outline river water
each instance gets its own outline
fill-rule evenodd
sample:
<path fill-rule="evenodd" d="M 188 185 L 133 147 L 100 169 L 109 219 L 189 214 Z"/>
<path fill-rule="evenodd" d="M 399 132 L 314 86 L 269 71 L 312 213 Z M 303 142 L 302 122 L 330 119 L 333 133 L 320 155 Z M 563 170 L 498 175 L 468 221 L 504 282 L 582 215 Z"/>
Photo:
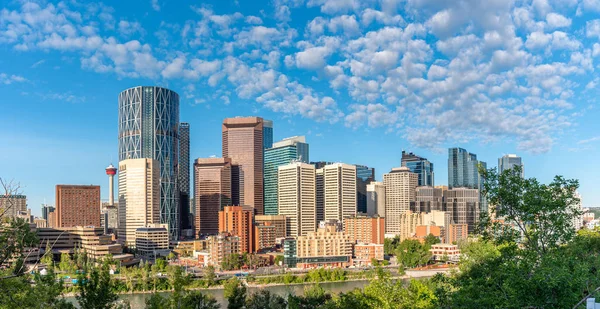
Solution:
<path fill-rule="evenodd" d="M 341 292 L 348 292 L 356 288 L 361 288 L 368 284 L 368 280 L 362 280 L 358 281 L 330 282 L 320 284 L 326 291 L 332 294 L 337 294 Z M 305 287 L 310 286 L 297 284 L 298 285 L 289 285 L 267 286 L 261 289 L 267 289 L 272 293 L 285 297 L 290 294 L 298 295 L 302 295 Z M 145 300 L 149 298 L 152 294 L 123 294 L 118 297 L 129 302 L 132 309 L 141 309 L 145 308 Z M 200 291 L 205 294 L 213 295 L 217 301 L 221 306 L 221 308 L 227 308 L 227 302 L 223 296 L 224 290 L 222 289 L 208 289 Z M 252 294 L 262 288 L 252 287 L 248 287 L 248 294 Z M 160 295 L 167 296 L 170 294 L 169 292 L 164 292 Z M 74 298 L 68 298 L 69 301 L 76 302 Z"/>

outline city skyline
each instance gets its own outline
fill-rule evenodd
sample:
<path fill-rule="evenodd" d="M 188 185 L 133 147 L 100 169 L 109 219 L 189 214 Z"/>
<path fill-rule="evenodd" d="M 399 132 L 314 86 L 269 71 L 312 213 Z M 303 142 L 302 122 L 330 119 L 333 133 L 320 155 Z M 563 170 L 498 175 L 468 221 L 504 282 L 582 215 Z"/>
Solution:
<path fill-rule="evenodd" d="M 593 163 L 599 151 L 597 95 L 597 79 L 594 72 L 600 50 L 595 9 L 587 4 L 553 3 L 543 6 L 515 3 L 485 7 L 474 5 L 464 14 L 475 22 L 468 26 L 456 13 L 460 4 L 444 3 L 426 10 L 415 1 L 393 7 L 353 0 L 349 6 L 323 1 L 273 1 L 255 5 L 212 2 L 202 6 L 159 1 L 158 12 L 148 2 L 134 10 L 129 2 L 110 7 L 99 5 L 10 3 L 0 15 L 0 88 L 3 92 L 2 108 L 11 112 L 0 115 L 3 151 L 0 157 L 1 176 L 20 182 L 33 214 L 40 216 L 42 202 L 54 200 L 53 186 L 60 183 L 101 185 L 101 199 L 108 199 L 104 168 L 110 163 L 117 166 L 117 96 L 121 91 L 139 85 L 154 85 L 168 88 L 180 94 L 180 122 L 190 122 L 190 160 L 221 154 L 219 127 L 225 117 L 256 116 L 273 121 L 273 141 L 302 134 L 310 141 L 311 160 L 363 164 L 376 169 L 376 180 L 399 163 L 402 149 L 416 153 L 436 165 L 436 184 L 446 184 L 446 149 L 456 147 L 467 149 L 495 168 L 497 159 L 510 152 L 520 156 L 527 167 L 527 175 L 548 183 L 555 174 L 580 180 L 584 206 L 600 206 L 600 194 L 594 190 L 600 166 L 592 163 L 584 170 L 564 164 L 573 157 Z M 495 16 L 506 26 L 483 22 Z M 452 79 L 451 76 L 474 76 L 472 81 Z M 405 44 L 392 47 L 386 37 Z M 181 13 L 171 20 L 169 12 Z M 146 15 L 131 13 L 145 10 Z M 56 169 L 47 168 L 50 161 Z"/>

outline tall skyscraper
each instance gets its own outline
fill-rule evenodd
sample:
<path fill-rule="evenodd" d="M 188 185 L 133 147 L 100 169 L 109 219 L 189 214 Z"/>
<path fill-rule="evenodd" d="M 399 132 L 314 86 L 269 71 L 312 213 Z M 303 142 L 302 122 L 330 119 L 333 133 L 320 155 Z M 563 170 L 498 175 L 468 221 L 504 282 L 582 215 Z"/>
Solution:
<path fill-rule="evenodd" d="M 487 163 L 477 160 L 477 155 L 469 152 L 462 148 L 449 148 L 448 169 L 448 187 L 451 189 L 457 187 L 462 187 L 480 189 L 480 185 L 482 184 L 482 179 L 479 173 L 478 166 L 480 162 L 485 169 L 487 167 Z"/>
<path fill-rule="evenodd" d="M 249 253 L 254 252 L 254 239 L 253 235 L 254 231 L 253 212 L 252 208 L 240 206 L 226 206 L 218 213 L 219 231 L 222 232 L 226 232 L 240 237 L 240 251 L 243 253 Z"/>
<path fill-rule="evenodd" d="M 468 233 L 473 233 L 480 216 L 480 197 L 478 189 L 462 188 L 456 188 L 449 190 L 444 190 L 444 196 L 445 210 L 449 213 L 453 224 L 468 224 Z"/>
<path fill-rule="evenodd" d="M 42 218 L 48 222 L 49 220 L 49 213 L 53 212 L 55 211 L 55 207 L 48 205 L 44 203 L 43 205 L 42 203 Z"/>
<path fill-rule="evenodd" d="M 158 224 L 160 220 L 160 164 L 158 160 L 152 159 L 143 158 L 139 159 L 130 159 L 119 161 L 119 238 L 123 244 L 134 247 L 136 244 L 136 230 L 140 228 L 144 228 L 152 224 Z"/>
<path fill-rule="evenodd" d="M 356 165 L 357 182 L 356 180 L 357 192 L 357 212 L 362 213 L 367 213 L 367 184 L 375 180 L 375 169 L 364 165 Z"/>
<path fill-rule="evenodd" d="M 434 186 L 434 165 L 425 158 L 418 156 L 411 152 L 409 153 L 402 151 L 401 167 L 407 167 L 414 173 L 418 174 L 418 186 Z"/>
<path fill-rule="evenodd" d="M 478 162 L 477 155 L 469 152 L 462 148 L 449 148 L 448 169 L 448 185 L 449 189 L 462 187 L 466 188 L 477 189 L 480 194 L 482 192 L 484 180 L 479 171 L 480 164 L 482 168 L 487 169 L 487 163 L 479 160 Z M 480 195 L 480 210 L 483 212 L 487 212 L 487 201 L 483 195 Z"/>
<path fill-rule="evenodd" d="M 248 206 L 254 209 L 255 214 L 260 215 L 264 213 L 263 178 L 264 150 L 263 132 L 264 128 L 263 118 L 258 117 L 230 118 L 225 119 L 222 125 L 223 157 L 231 159 L 234 166 L 232 174 L 233 182 L 240 180 L 232 185 L 233 201 L 239 200 L 239 205 Z M 240 192 L 235 191 L 237 185 Z"/>
<path fill-rule="evenodd" d="M 399 235 L 401 233 L 402 223 L 400 219 L 402 214 L 409 212 L 410 208 L 410 203 L 415 200 L 415 192 L 418 182 L 418 175 L 410 171 L 409 167 L 402 167 L 398 168 L 394 168 L 388 173 L 383 176 L 385 188 L 385 193 L 386 203 L 385 210 L 386 212 L 385 217 L 386 233 L 395 234 Z"/>
<path fill-rule="evenodd" d="M 179 156 L 179 95 L 175 92 L 165 88 L 149 86 L 140 86 L 125 90 L 119 94 L 119 161 L 142 158 L 153 159 L 159 161 L 160 175 L 160 223 L 167 224 L 171 239 L 177 239 L 180 232 L 179 196 L 177 172 Z"/>
<path fill-rule="evenodd" d="M 101 227 L 100 220 L 100 208 L 101 204 L 100 195 L 100 186 L 88 185 L 56 185 L 55 202 L 56 208 L 55 213 L 56 227 L 61 228 L 65 227 L 86 226 L 90 226 Z"/>
<path fill-rule="evenodd" d="M 524 175 L 524 171 L 523 167 L 522 158 L 518 156 L 515 154 L 508 154 L 498 159 L 498 173 L 502 173 L 506 170 L 511 169 L 515 166 L 520 166 L 521 168 L 521 176 L 523 179 Z"/>
<path fill-rule="evenodd" d="M 285 216 L 286 220 L 286 236 L 291 237 L 305 235 L 316 230 L 316 203 L 315 180 L 315 170 L 314 166 L 306 163 L 295 162 L 278 168 L 278 179 L 279 193 L 278 197 L 279 205 L 279 214 Z"/>
<path fill-rule="evenodd" d="M 189 123 L 179 123 L 179 151 L 178 174 L 179 202 L 179 210 L 181 221 L 181 229 L 190 229 L 192 225 L 190 209 L 190 128 Z"/>
<path fill-rule="evenodd" d="M 415 202 L 411 202 L 411 211 L 416 212 L 423 212 L 428 213 L 432 211 L 439 211 L 443 210 L 443 189 L 426 186 L 421 186 L 416 188 L 416 198 Z"/>
<path fill-rule="evenodd" d="M 324 199 L 324 220 L 337 220 L 341 223 L 343 223 L 344 218 L 356 216 L 357 212 L 356 207 L 356 166 L 342 163 L 334 163 L 323 167 Z"/>
<path fill-rule="evenodd" d="M 385 202 L 386 204 L 385 185 L 381 182 L 377 182 L 373 181 L 367 185 L 367 216 L 374 216 L 385 217 Z"/>
<path fill-rule="evenodd" d="M 263 141 L 264 149 L 268 149 L 273 147 L 273 141 L 274 143 L 273 134 L 273 121 L 264 119 L 263 122 Z"/>
<path fill-rule="evenodd" d="M 218 213 L 226 206 L 231 205 L 231 173 L 232 171 L 230 158 L 200 158 L 195 160 L 194 167 L 194 200 L 196 209 L 195 212 L 195 233 L 198 237 L 200 234 L 207 235 L 216 235 L 219 231 Z"/>
<path fill-rule="evenodd" d="M 282 140 L 273 144 L 271 148 L 265 150 L 264 166 L 265 168 L 264 172 L 265 214 L 272 215 L 278 214 L 278 207 L 277 200 L 278 196 L 277 192 L 277 183 L 278 167 L 289 164 L 293 161 L 298 161 L 308 163 L 309 161 L 309 147 L 304 136 L 294 136 Z"/>

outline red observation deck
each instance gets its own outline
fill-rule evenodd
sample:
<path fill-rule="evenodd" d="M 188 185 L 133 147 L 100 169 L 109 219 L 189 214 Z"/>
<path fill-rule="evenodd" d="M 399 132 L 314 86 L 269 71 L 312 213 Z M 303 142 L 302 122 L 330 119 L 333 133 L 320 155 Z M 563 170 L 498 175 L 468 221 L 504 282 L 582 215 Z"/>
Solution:
<path fill-rule="evenodd" d="M 112 164 L 106 168 L 106 174 L 109 175 L 115 175 L 117 171 L 117 167 L 116 169 Z"/>

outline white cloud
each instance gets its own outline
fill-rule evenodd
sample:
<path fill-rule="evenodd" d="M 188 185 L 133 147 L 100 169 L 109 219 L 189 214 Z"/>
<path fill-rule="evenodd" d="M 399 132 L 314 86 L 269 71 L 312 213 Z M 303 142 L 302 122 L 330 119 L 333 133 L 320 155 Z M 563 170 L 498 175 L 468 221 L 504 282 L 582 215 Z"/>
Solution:
<path fill-rule="evenodd" d="M 329 30 L 334 33 L 341 32 L 345 34 L 350 36 L 358 34 L 360 32 L 360 28 L 355 16 L 342 15 L 331 19 L 328 25 Z"/>
<path fill-rule="evenodd" d="M 160 12 L 161 8 L 158 2 L 158 0 L 151 0 L 151 5 L 153 10 L 158 12 L 159 10 Z"/>
<path fill-rule="evenodd" d="M 245 20 L 247 24 L 259 25 L 263 23 L 262 19 L 260 17 L 254 16 L 247 16 Z"/>
<path fill-rule="evenodd" d="M 594 19 L 596 20 L 587 21 L 586 24 L 586 36 L 592 38 L 596 38 L 600 39 L 600 19 Z"/>
<path fill-rule="evenodd" d="M 346 13 L 359 10 L 360 4 L 360 0 L 309 0 L 307 4 L 308 7 L 320 6 L 322 12 L 327 14 Z"/>
<path fill-rule="evenodd" d="M 556 13 L 550 13 L 546 15 L 546 20 L 549 28 L 552 29 L 568 27 L 571 25 L 571 19 L 567 18 L 564 16 L 560 14 Z"/>
<path fill-rule="evenodd" d="M 27 81 L 24 77 L 17 75 L 9 75 L 5 73 L 0 73 L 0 84 L 9 85 L 15 83 L 19 83 Z"/>

